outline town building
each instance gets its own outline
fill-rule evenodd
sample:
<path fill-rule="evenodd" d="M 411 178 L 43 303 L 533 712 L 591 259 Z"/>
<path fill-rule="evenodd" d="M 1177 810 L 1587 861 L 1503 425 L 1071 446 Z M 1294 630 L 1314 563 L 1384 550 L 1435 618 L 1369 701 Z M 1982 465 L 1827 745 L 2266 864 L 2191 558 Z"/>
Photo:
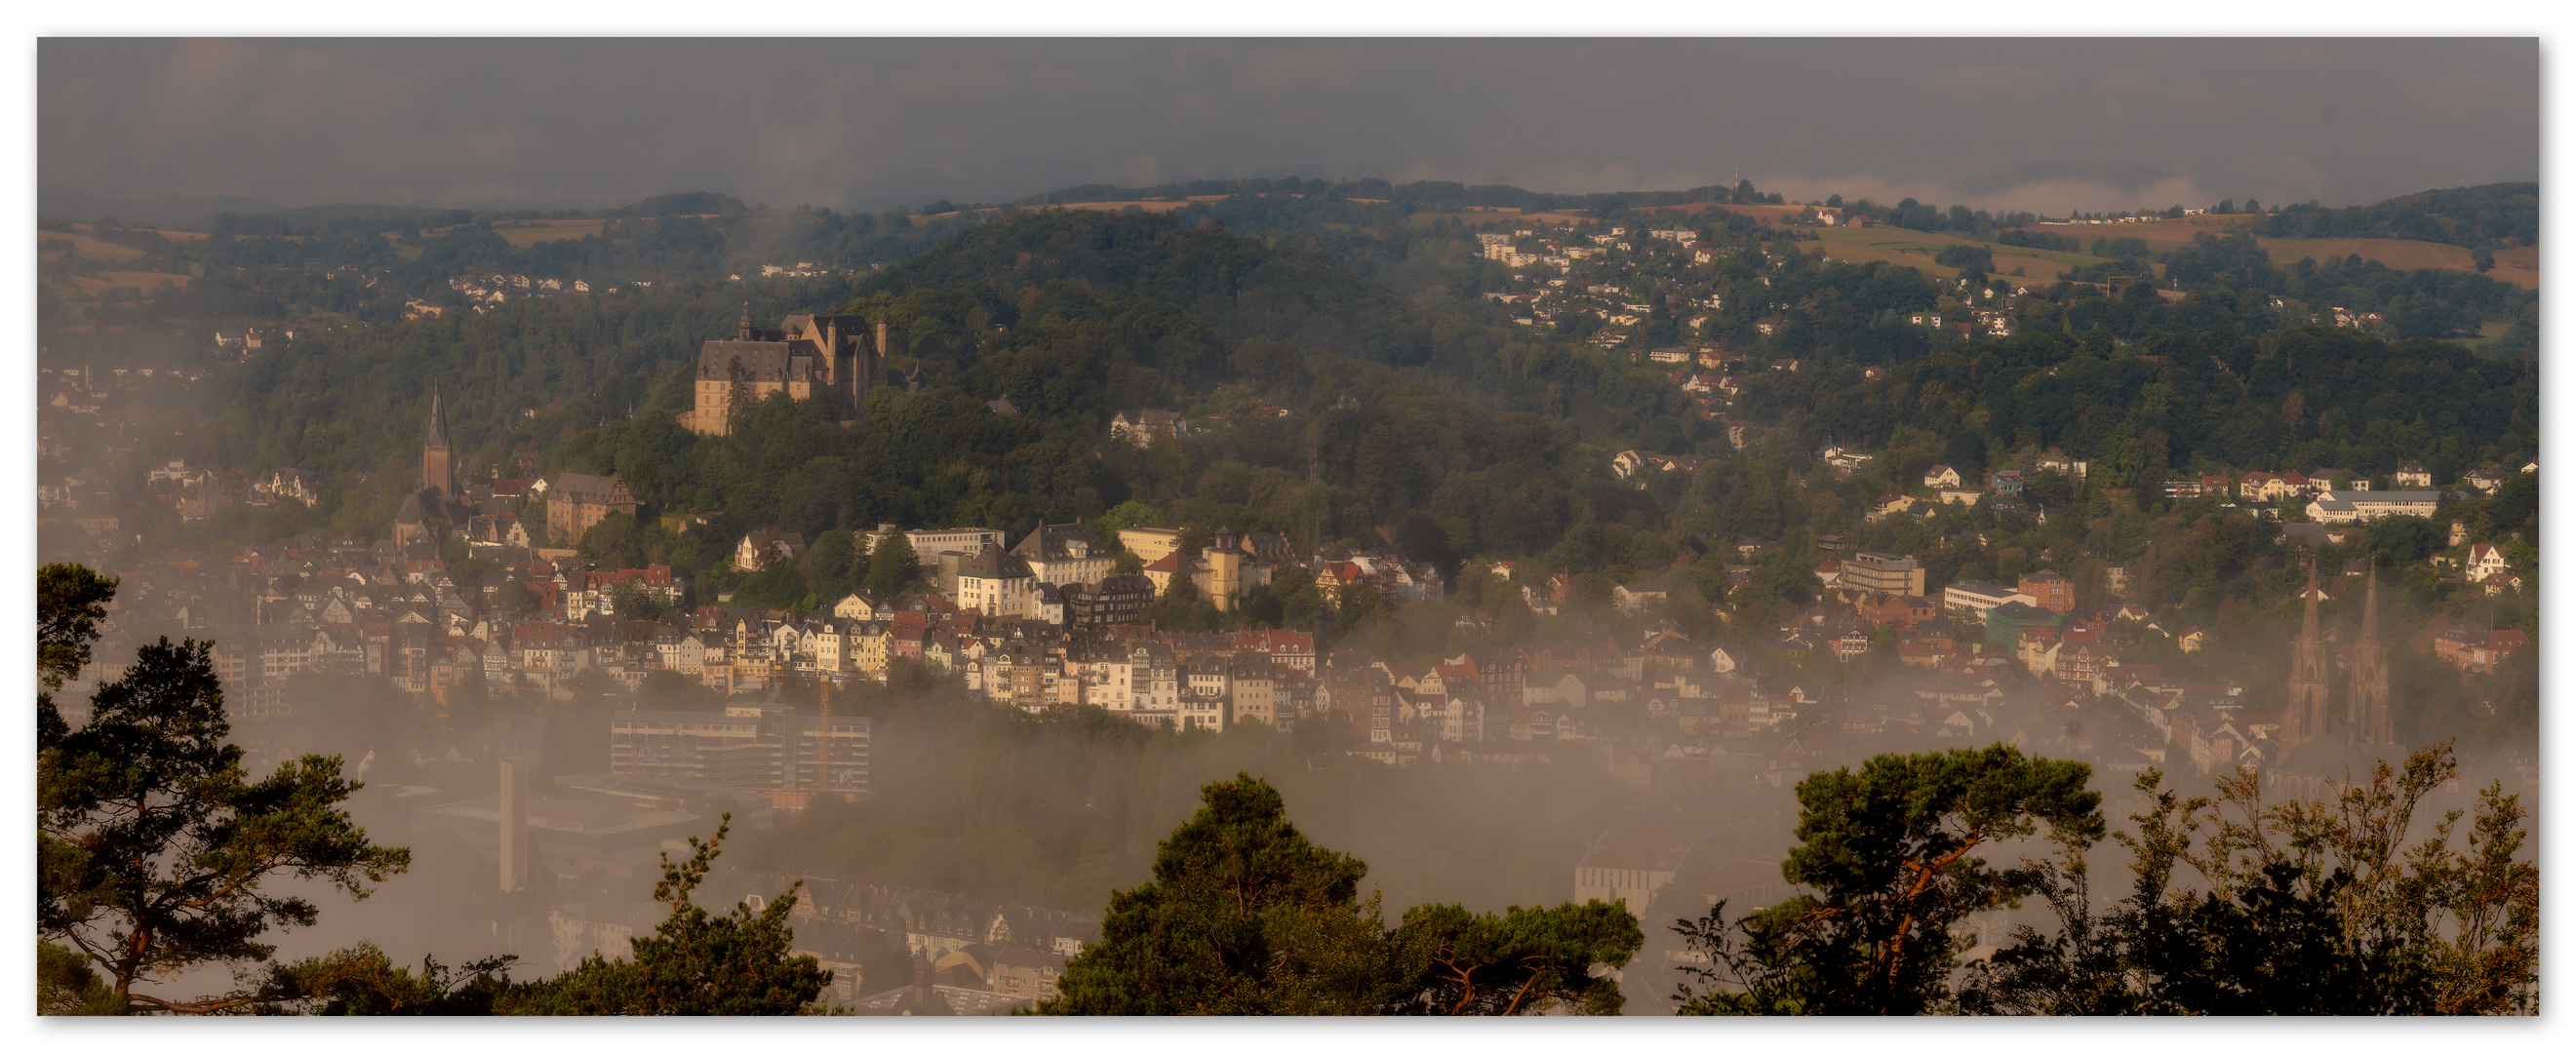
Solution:
<path fill-rule="evenodd" d="M 863 536 L 866 551 L 872 555 L 878 540 L 899 532 L 905 535 L 913 550 L 917 563 L 923 566 L 936 566 L 942 553 L 957 552 L 970 556 L 988 545 L 1002 545 L 1005 539 L 1003 532 L 996 529 L 969 527 L 938 529 L 903 530 L 893 523 L 880 523 L 876 530 Z"/>
<path fill-rule="evenodd" d="M 2054 571 L 2041 570 L 2023 574 L 2019 577 L 2016 591 L 2034 606 L 2060 614 L 2068 614 L 2074 610 L 2076 603 L 2073 582 Z"/>
<path fill-rule="evenodd" d="M 613 713 L 609 719 L 609 760 L 611 774 L 694 780 L 717 786 L 764 793 L 780 804 L 800 803 L 805 794 L 823 793 L 852 797 L 868 792 L 871 719 L 857 716 L 820 717 L 799 715 L 786 705 L 774 702 L 745 702 L 728 705 L 724 712 L 631 710 Z"/>
<path fill-rule="evenodd" d="M 590 528 L 613 512 L 633 516 L 637 513 L 638 502 L 627 482 L 613 471 L 605 477 L 571 472 L 561 475 L 546 491 L 546 523 L 550 537 L 558 546 L 569 547 L 577 545 Z"/>
<path fill-rule="evenodd" d="M 2316 523 L 2345 523 L 2366 522 L 2392 515 L 2432 516 L 2438 509 L 2443 493 L 2435 490 L 2330 490 L 2322 493 L 2309 505 L 2308 516 Z"/>
<path fill-rule="evenodd" d="M 1926 572 L 1920 562 L 1914 558 L 1883 553 L 1857 552 L 1842 561 L 1838 584 L 1842 589 L 1922 596 L 1926 586 Z"/>
<path fill-rule="evenodd" d="M 1010 549 L 1010 553 L 1024 562 L 1032 574 L 1041 582 L 1058 585 L 1099 583 L 1114 570 L 1115 552 L 1108 546 L 1102 544 L 1078 518 L 1070 524 L 1041 524 Z"/>

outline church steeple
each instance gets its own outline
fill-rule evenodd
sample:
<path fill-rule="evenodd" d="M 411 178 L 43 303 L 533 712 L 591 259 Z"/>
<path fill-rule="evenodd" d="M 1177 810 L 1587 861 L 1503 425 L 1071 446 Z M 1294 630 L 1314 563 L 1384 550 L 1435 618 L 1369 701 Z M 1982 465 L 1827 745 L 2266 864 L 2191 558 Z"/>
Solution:
<path fill-rule="evenodd" d="M 753 341 L 758 339 L 758 329 L 752 317 L 749 301 L 745 301 L 738 325 L 738 339 L 742 341 Z"/>
<path fill-rule="evenodd" d="M 2304 611 L 2302 632 L 2294 643 L 2282 737 L 2292 745 L 2317 739 L 2324 734 L 2329 717 L 2327 652 L 2320 632 L 2319 599 L 2316 563 L 2312 557 L 2308 582 L 2304 595 Z"/>
<path fill-rule="evenodd" d="M 2361 632 L 2352 660 L 2351 718 L 2360 742 L 2375 745 L 2394 745 L 2393 730 L 2389 710 L 2385 648 L 2379 639 L 2376 588 L 2376 569 L 2370 569 Z"/>
<path fill-rule="evenodd" d="M 450 442 L 444 417 L 442 392 L 434 382 L 423 449 L 420 488 L 424 490 L 434 489 L 450 497 L 456 497 L 457 491 L 452 468 Z"/>

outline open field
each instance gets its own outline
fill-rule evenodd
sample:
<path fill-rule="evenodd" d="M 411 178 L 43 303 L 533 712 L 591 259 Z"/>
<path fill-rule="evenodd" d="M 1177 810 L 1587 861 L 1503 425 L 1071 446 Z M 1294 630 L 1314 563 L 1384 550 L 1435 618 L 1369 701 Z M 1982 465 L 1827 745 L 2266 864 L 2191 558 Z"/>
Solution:
<path fill-rule="evenodd" d="M 74 280 L 84 283 L 85 290 L 93 283 L 100 288 L 122 286 L 149 290 L 158 287 L 165 281 L 180 289 L 185 289 L 192 280 L 192 276 L 187 274 L 168 274 L 152 272 L 104 272 L 94 277 L 83 277 Z"/>
<path fill-rule="evenodd" d="M 2355 254 L 2398 270 L 2433 269 L 2475 271 L 2469 250 L 2445 243 L 2379 238 L 2296 239 L 2257 238 L 2275 265 L 2286 266 L 2306 256 L 2321 259 Z M 2165 251 L 2192 243 L 2199 232 L 2223 235 L 2255 218 L 2250 216 L 2201 216 L 2147 223 L 2097 226 L 2037 225 L 2018 229 L 2070 236 L 2089 247 L 2095 239 L 2133 237 L 2146 242 L 2152 251 Z M 2499 251 L 2489 277 L 2525 288 L 2539 288 L 2537 246 Z M 1999 260 L 2006 249 L 1997 247 Z"/>
<path fill-rule="evenodd" d="M 1140 200 L 1140 201 L 1087 202 L 1066 203 L 1038 206 L 1045 208 L 1062 208 L 1067 210 L 1116 212 L 1134 206 L 1145 212 L 1154 213 L 1170 212 L 1186 206 L 1191 202 L 1185 200 L 1173 201 Z"/>
<path fill-rule="evenodd" d="M 583 220 L 524 221 L 526 225 L 504 227 L 496 226 L 493 231 L 514 247 L 522 247 L 546 241 L 580 238 L 598 232 L 605 224 L 605 220 Z"/>
<path fill-rule="evenodd" d="M 2471 251 L 2451 244 L 2406 240 L 2350 238 L 2336 239 L 2260 239 L 2276 266 L 2292 264 L 2304 256 L 2322 260 L 2353 254 L 2398 270 L 2433 269 L 2475 272 Z M 2496 265 L 2487 276 L 2527 289 L 2539 288 L 2538 247 L 2529 246 L 2495 252 Z"/>
<path fill-rule="evenodd" d="M 95 276 L 75 276 L 64 282 L 47 279 L 44 284 L 65 295 L 76 297 L 97 297 L 111 289 L 123 287 L 147 292 L 159 288 L 165 280 L 176 288 L 185 289 L 191 280 L 191 275 L 147 272 L 104 272 Z"/>
<path fill-rule="evenodd" d="M 2494 251 L 2496 265 L 2488 275 L 2530 290 L 2540 288 L 2539 251 L 2537 246 L 2525 246 L 2513 249 Z"/>
<path fill-rule="evenodd" d="M 39 241 L 54 240 L 69 242 L 77 255 L 88 258 L 118 260 L 138 258 L 144 255 L 143 251 L 98 240 L 85 234 L 38 230 Z M 40 258 L 55 258 L 54 254 L 40 250 Z"/>
<path fill-rule="evenodd" d="M 2429 269 L 2474 270 L 2469 250 L 2453 245 L 2420 241 L 2350 238 L 2328 239 L 2282 239 L 2258 238 L 2276 266 L 2287 266 L 2304 257 L 2312 257 L 2320 261 L 2354 254 L 2399 270 Z"/>
<path fill-rule="evenodd" d="M 2018 285 L 2044 284 L 2058 279 L 2076 267 L 2107 261 L 2087 255 L 2001 245 L 1941 234 L 1886 227 L 1863 228 L 1824 228 L 1817 230 L 1821 252 L 1831 258 L 1860 264 L 1875 260 L 1920 268 L 1931 274 L 1955 278 L 1958 270 L 1933 263 L 1934 254 L 1947 245 L 1970 245 L 1987 247 L 1993 252 L 1995 275 Z M 2026 272 L 2018 277 L 2009 273 L 2017 268 Z"/>
<path fill-rule="evenodd" d="M 2134 237 L 2146 242 L 2153 250 L 2162 250 L 2193 243 L 2197 235 L 2204 232 L 2223 237 L 2234 228 L 2253 221 L 2255 217 L 2248 215 L 2196 216 L 2179 219 L 2160 219 L 2153 222 L 2097 225 L 2040 224 L 2015 229 L 2069 236 L 2089 247 L 2094 240 L 2121 237 Z"/>

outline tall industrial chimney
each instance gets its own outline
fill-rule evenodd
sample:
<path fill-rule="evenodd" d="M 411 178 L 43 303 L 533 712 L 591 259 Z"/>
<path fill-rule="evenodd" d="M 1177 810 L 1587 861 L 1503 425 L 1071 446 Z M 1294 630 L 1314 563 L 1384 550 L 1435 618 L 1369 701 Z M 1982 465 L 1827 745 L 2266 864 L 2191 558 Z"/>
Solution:
<path fill-rule="evenodd" d="M 527 828 L 527 800 L 529 793 L 529 771 L 534 762 L 505 760 L 500 763 L 499 889 L 505 893 L 527 886 L 529 860 L 529 842 Z"/>

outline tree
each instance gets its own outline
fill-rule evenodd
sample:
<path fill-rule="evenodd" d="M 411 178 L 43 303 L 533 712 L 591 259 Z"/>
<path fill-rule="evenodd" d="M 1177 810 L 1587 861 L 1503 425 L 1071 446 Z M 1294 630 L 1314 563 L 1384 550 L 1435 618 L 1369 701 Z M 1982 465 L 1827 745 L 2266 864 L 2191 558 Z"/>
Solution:
<path fill-rule="evenodd" d="M 1691 969 L 1709 988 L 1676 996 L 1683 1014 L 1917 1014 L 1941 1004 L 1958 946 L 1951 925 L 1976 912 L 2010 904 L 2037 888 L 2042 874 L 2029 864 L 1999 868 L 1975 853 L 1984 846 L 2033 836 L 2044 827 L 2055 837 L 2099 838 L 2098 793 L 2083 788 L 2090 769 L 2081 763 L 2028 758 L 2009 745 L 1975 750 L 1877 756 L 1859 768 L 1817 773 L 1798 784 L 1800 843 L 1782 863 L 1784 879 L 1818 890 L 1743 918 L 1732 930 L 1746 937 L 1743 948 L 1732 946 L 1719 906 L 1681 932 L 1732 971 L 1732 978 Z"/>
<path fill-rule="evenodd" d="M 650 561 L 645 547 L 647 530 L 634 516 L 621 512 L 611 512 L 587 529 L 577 543 L 577 550 L 584 559 L 593 561 L 602 571 L 646 566 Z"/>
<path fill-rule="evenodd" d="M 615 585 L 609 594 L 610 606 L 618 619 L 629 621 L 653 621 L 672 608 L 661 591 L 647 586 L 638 581 L 628 580 Z"/>
<path fill-rule="evenodd" d="M 1284 1014 L 1516 1015 L 1569 1006 L 1579 1013 L 1617 1013 L 1621 1003 L 1615 980 L 1594 972 L 1627 964 L 1643 938 L 1626 907 L 1597 901 L 1542 909 L 1513 907 L 1500 917 L 1441 903 L 1414 908 L 1393 933 L 1384 929 L 1378 895 L 1357 897 L 1365 863 L 1312 844 L 1285 819 L 1282 797 L 1264 780 L 1240 775 L 1202 788 L 1203 808 L 1159 847 L 1152 883 L 1113 893 L 1101 940 L 1068 963 L 1058 996 L 1038 1006 L 1046 1014 Z"/>
<path fill-rule="evenodd" d="M 876 540 L 870 552 L 865 580 L 867 591 L 877 596 L 890 598 L 908 591 L 919 579 L 919 566 L 916 555 L 907 535 L 899 531 L 890 531 Z"/>
<path fill-rule="evenodd" d="M 1879 1000 L 1877 946 L 1838 937 L 1833 924 L 1886 909 L 1856 897 L 1810 896 L 1729 924 L 1719 907 L 1674 929 L 1713 958 L 1710 968 L 1687 968 L 1709 989 L 1676 995 L 1686 1013 L 1814 1013 L 1873 1007 L 1892 1011 L 2075 1015 L 2116 1014 L 2524 1013 L 2536 1005 L 2537 865 L 2514 858 L 2523 848 L 2520 802 L 2494 785 L 2482 792 L 2462 849 L 2450 846 L 2461 811 L 2447 812 L 2428 838 L 2408 844 L 2408 826 L 2425 795 L 2457 774 L 2446 744 L 2416 752 L 2400 770 L 2382 761 L 2368 781 L 2341 787 L 2331 798 L 2262 805 L 2258 773 L 2243 769 L 2217 778 L 2219 799 L 2178 797 L 2152 769 L 2136 781 L 2149 806 L 2116 836 L 2134 855 L 2135 890 L 2106 913 L 2091 908 L 2085 853 L 2104 832 L 2066 773 L 2083 765 L 2043 760 L 1992 765 L 1998 750 L 1873 759 L 1879 777 L 1867 793 L 1849 776 L 1801 784 L 1803 844 L 1783 867 L 1790 879 L 1835 889 L 1842 860 L 1871 853 L 1832 852 L 1817 866 L 1815 848 L 1872 844 L 1901 863 L 1880 873 L 1906 885 L 1904 859 L 1966 842 L 1980 815 L 2019 798 L 2019 813 L 2046 825 L 2050 857 L 1986 875 L 1981 899 L 1998 906 L 2014 892 L 2040 894 L 2058 919 L 2053 934 L 2022 926 L 1996 954 L 1959 975 L 1954 998 L 1929 987 L 1901 1005 Z M 1963 941 L 1948 930 L 1963 914 L 1919 910 L 1921 955 Z M 1930 841 L 1912 841 L 1915 800 L 1936 808 L 1954 797 L 1964 805 Z M 1986 789 L 1956 796 L 1957 759 L 1979 756 Z M 2177 866 L 2198 871 L 2199 888 L 2178 888 Z"/>
<path fill-rule="evenodd" d="M 51 692 L 78 676 L 92 658 L 91 646 L 98 636 L 98 625 L 107 615 L 106 605 L 112 601 L 120 579 L 103 576 L 83 565 L 58 563 L 41 566 L 38 575 L 38 663 L 43 690 L 40 694 L 40 713 L 52 715 Z"/>
<path fill-rule="evenodd" d="M 1200 811 L 1161 844 L 1149 883 L 1112 894 L 1099 941 L 1068 962 L 1057 996 L 1037 1008 L 1049 1015 L 1244 1015 L 1364 1013 L 1391 995 L 1380 983 L 1388 965 L 1378 897 L 1356 895 L 1366 864 L 1313 844 L 1285 818 L 1282 797 L 1264 780 L 1243 775 L 1204 787 Z"/>
<path fill-rule="evenodd" d="M 633 937 L 628 960 L 611 960 L 595 953 L 561 976 L 512 988 L 496 998 L 496 1012 L 519 1015 L 789 1015 L 804 1013 L 832 979 L 812 956 L 794 954 L 790 918 L 802 882 L 756 911 L 738 903 L 729 914 L 715 915 L 689 901 L 691 893 L 701 885 L 729 830 L 728 812 L 711 840 L 688 839 L 692 857 L 675 865 L 666 851 L 662 856 L 664 876 L 654 889 L 655 901 L 672 903 L 672 912 L 650 937 Z"/>
<path fill-rule="evenodd" d="M 496 1001 L 511 989 L 507 971 L 517 955 L 498 955 L 451 968 L 426 955 L 418 972 L 396 964 L 370 940 L 274 970 L 270 989 L 277 999 L 262 1011 L 300 1010 L 306 1016 L 444 1016 L 491 1015 Z"/>
<path fill-rule="evenodd" d="M 846 530 L 824 531 L 807 551 L 808 581 L 815 592 L 828 601 L 835 601 L 859 589 L 872 566 L 859 551 L 857 533 Z"/>
<path fill-rule="evenodd" d="M 43 699 L 38 746 L 38 924 L 40 938 L 71 950 L 97 971 L 104 998 L 66 967 L 53 969 L 82 1003 L 119 1012 L 240 1013 L 277 1000 L 277 994 L 244 973 L 236 989 L 185 1000 L 163 998 L 134 989 L 198 965 L 264 963 L 275 949 L 258 938 L 272 928 L 309 926 L 319 914 L 312 902 L 262 891 L 262 880 L 281 871 L 325 881 L 355 899 L 409 864 L 409 850 L 376 846 L 339 806 L 361 785 L 341 778 L 339 756 L 306 755 L 254 783 L 246 780 L 240 747 L 226 743 L 230 730 L 208 642 L 163 640 L 140 649 L 128 673 L 94 693 L 90 720 L 70 729 Z M 58 566 L 39 573 L 39 642 L 48 678 L 76 676 L 100 610 L 114 583 Z"/>
<path fill-rule="evenodd" d="M 1393 938 L 1401 958 L 1420 964 L 1407 987 L 1415 992 L 1412 999 L 1398 1003 L 1392 1011 L 1442 1015 L 1522 1015 L 1564 1006 L 1581 1015 L 1618 1015 L 1624 1003 L 1615 977 L 1595 974 L 1597 967 L 1615 968 L 1625 964 L 1644 940 L 1636 919 L 1623 904 L 1596 901 L 1545 908 L 1512 907 L 1501 916 L 1471 912 L 1454 904 L 1425 905 L 1408 911 Z"/>

